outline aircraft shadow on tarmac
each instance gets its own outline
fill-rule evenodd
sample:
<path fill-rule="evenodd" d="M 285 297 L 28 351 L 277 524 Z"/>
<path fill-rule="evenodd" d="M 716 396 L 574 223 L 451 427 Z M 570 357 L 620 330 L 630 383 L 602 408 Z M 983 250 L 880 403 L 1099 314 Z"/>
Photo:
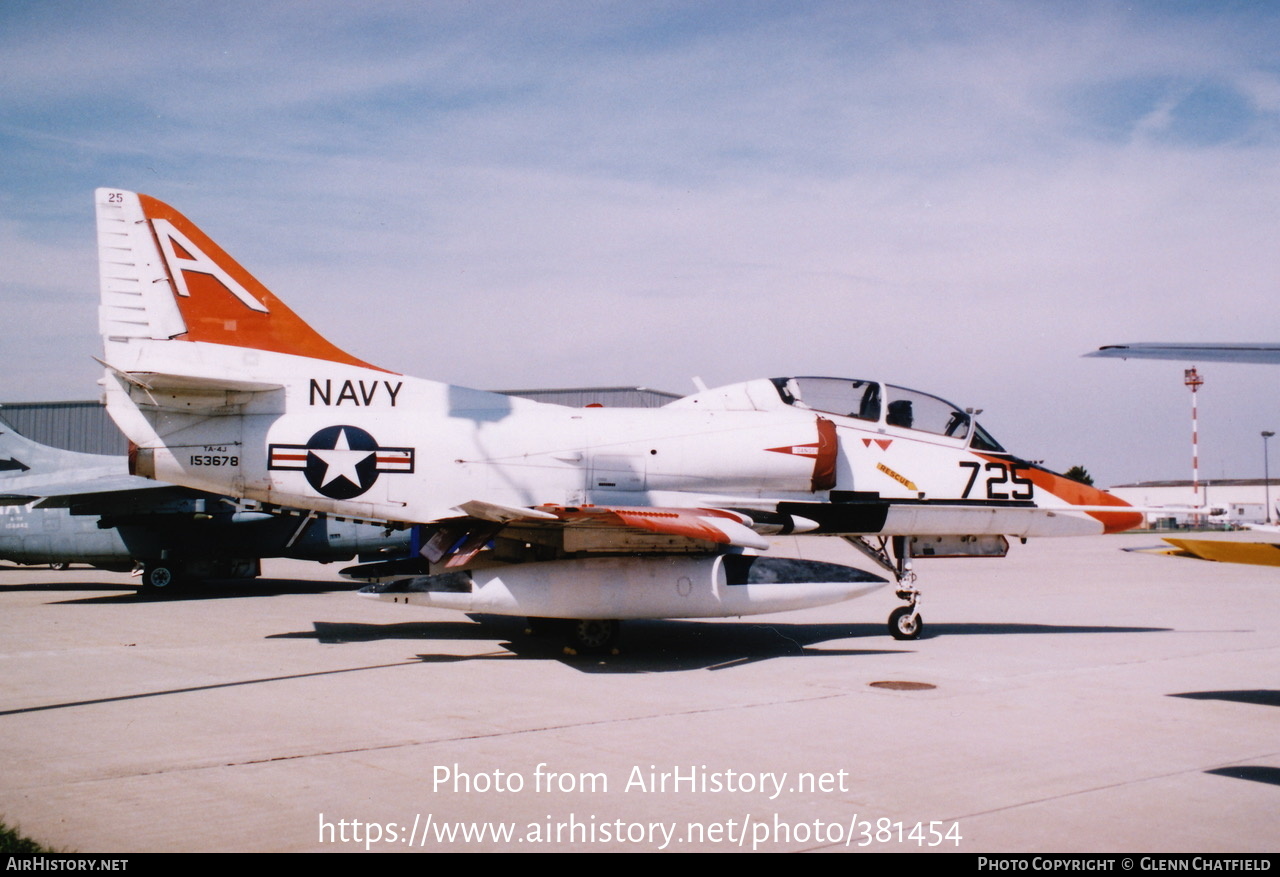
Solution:
<path fill-rule="evenodd" d="M 913 652 L 908 643 L 894 644 L 880 624 L 803 624 L 766 622 L 713 623 L 677 620 L 639 620 L 626 622 L 619 655 L 568 655 L 557 638 L 527 635 L 523 618 L 470 614 L 471 622 L 412 622 L 383 625 L 352 623 L 314 622 L 314 631 L 274 635 L 280 638 L 313 638 L 325 644 L 387 640 L 495 641 L 506 651 L 479 655 L 417 654 L 423 663 L 450 663 L 477 660 L 555 660 L 586 673 L 650 673 L 701 669 L 722 670 L 782 657 L 847 657 Z M 926 637 L 977 634 L 1059 634 L 1161 632 L 1166 628 L 1150 628 L 1023 624 L 939 624 Z M 892 648 L 813 648 L 821 643 L 838 640 L 874 638 Z"/>
<path fill-rule="evenodd" d="M 779 657 L 825 657 L 891 654 L 903 649 L 810 649 L 810 645 L 831 640 L 878 635 L 883 630 L 877 625 L 825 625 L 740 623 L 735 624 L 661 620 L 628 620 L 619 654 L 593 655 L 566 654 L 562 642 L 553 636 L 535 636 L 525 633 L 526 620 L 518 617 L 471 615 L 471 621 L 417 622 L 382 625 L 316 622 L 314 631 L 277 635 L 295 638 L 311 637 L 326 644 L 394 639 L 414 640 L 495 641 L 504 651 L 478 655 L 418 654 L 416 658 L 424 663 L 449 663 L 478 660 L 555 660 L 584 672 L 641 673 L 727 668 Z"/>
<path fill-rule="evenodd" d="M 137 588 L 128 584 L 121 584 L 106 582 L 52 582 L 46 583 L 24 582 L 19 584 L 0 583 L 0 594 L 12 592 L 37 592 L 41 591 L 53 593 L 64 592 L 112 592 L 112 596 L 105 598 L 87 598 L 95 600 L 109 599 L 125 597 L 132 598 L 137 592 Z"/>
<path fill-rule="evenodd" d="M 1176 693 L 1168 696 L 1188 699 L 1220 701 L 1274 707 L 1280 707 L 1280 690 L 1260 689 L 1246 689 L 1242 690 L 1216 690 Z M 1227 767 L 1212 769 L 1204 772 L 1209 774 L 1264 783 L 1272 785 L 1280 785 L 1280 767 L 1261 765 L 1234 765 Z"/>
<path fill-rule="evenodd" d="M 222 600 L 290 595 L 321 594 L 356 590 L 361 586 L 355 583 L 261 578 L 202 582 L 186 584 L 174 590 L 161 593 L 151 592 L 129 584 L 91 583 L 59 583 L 48 585 L 22 585 L 0 588 L 0 593 L 5 590 L 114 591 L 111 595 L 56 601 L 62 603 L 126 603 L 130 602 L 169 603 L 197 600 Z"/>
<path fill-rule="evenodd" d="M 1280 767 L 1260 765 L 1240 765 L 1209 770 L 1205 773 L 1238 779 L 1242 779 L 1274 785 L 1280 785 Z"/>
<path fill-rule="evenodd" d="M 877 623 L 822 625 L 784 624 L 741 621 L 730 625 L 690 621 L 626 621 L 623 648 L 632 652 L 680 649 L 696 650 L 698 637 L 717 637 L 716 627 L 732 630 L 759 629 L 778 632 L 751 644 L 736 634 L 738 645 L 729 651 L 760 645 L 772 647 L 770 657 L 801 654 L 809 644 L 835 639 L 885 636 L 885 625 Z M 110 591 L 110 595 L 64 600 L 59 603 L 162 602 L 192 600 L 238 599 L 286 595 L 327 594 L 357 591 L 361 583 L 262 578 L 188 583 L 163 593 L 148 592 L 131 583 L 67 582 L 0 584 L 0 592 L 26 590 L 59 592 Z M 313 637 L 325 642 L 363 641 L 381 639 L 494 639 L 473 622 L 415 622 L 387 625 L 317 623 L 317 629 L 346 631 L 328 640 L 317 632 L 281 635 Z M 1170 632 L 1172 628 L 1094 625 L 1060 625 L 1029 623 L 928 623 L 920 639 L 946 636 L 1034 634 L 1139 633 Z M 492 628 L 505 627 L 515 632 L 513 652 L 533 656 L 524 643 L 538 639 L 522 635 L 526 620 L 517 617 L 471 615 Z M 546 649 L 534 649 L 540 653 L 560 651 L 552 639 L 541 640 Z M 681 646 L 681 637 L 694 641 L 695 646 Z M 832 650 L 821 650 L 822 655 L 842 654 Z M 698 630 L 695 635 L 677 625 Z M 646 636 L 647 628 L 657 632 Z M 849 654 L 868 653 L 863 649 Z"/>
<path fill-rule="evenodd" d="M 922 640 L 934 637 L 973 635 L 1080 634 L 1149 633 L 1174 632 L 1174 628 L 1102 625 L 1059 625 L 1032 623 L 987 623 L 938 623 L 929 625 L 922 636 Z"/>
<path fill-rule="evenodd" d="M 1186 692 L 1169 695 L 1173 697 L 1200 700 L 1216 700 L 1251 704 L 1267 706 L 1280 707 L 1280 690 L 1252 689 L 1248 690 L 1226 690 Z"/>
<path fill-rule="evenodd" d="M 314 622 L 313 630 L 270 635 L 267 639 L 312 639 L 325 644 L 404 640 L 494 641 L 504 651 L 475 655 L 419 654 L 401 661 L 104 696 L 85 700 L 0 709 L 1 716 L 87 706 L 314 677 L 425 664 L 439 664 L 481 660 L 557 660 L 571 668 L 587 673 L 641 673 L 730 669 L 780 657 L 845 657 L 905 653 L 911 649 L 832 649 L 808 648 L 817 643 L 842 639 L 886 637 L 879 624 L 784 624 L 759 622 L 713 623 L 690 621 L 629 621 L 621 655 L 569 656 L 553 638 L 535 637 L 524 634 L 524 618 L 476 615 L 469 620 L 380 624 Z M 934 635 L 990 634 L 1160 632 L 1168 629 L 1092 626 L 1060 626 L 1029 624 L 956 624 L 934 626 Z M 1264 691 L 1193 692 L 1174 696 L 1204 699 L 1219 699 L 1278 705 L 1280 692 Z M 1208 771 L 1230 777 L 1280 784 L 1280 769 L 1266 766 L 1236 766 Z M 325 583 L 285 582 L 289 585 L 320 585 Z"/>

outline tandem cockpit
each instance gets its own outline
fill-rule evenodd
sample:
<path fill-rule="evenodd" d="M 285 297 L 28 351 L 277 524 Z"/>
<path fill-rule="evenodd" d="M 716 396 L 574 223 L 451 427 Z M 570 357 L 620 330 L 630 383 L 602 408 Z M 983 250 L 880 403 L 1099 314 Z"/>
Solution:
<path fill-rule="evenodd" d="M 867 422 L 868 426 L 879 425 L 908 429 L 953 439 L 974 450 L 1003 453 L 1004 449 L 973 417 L 974 412 L 961 410 L 941 398 L 907 388 L 865 380 L 823 377 L 791 377 L 770 379 L 781 400 L 787 405 Z"/>

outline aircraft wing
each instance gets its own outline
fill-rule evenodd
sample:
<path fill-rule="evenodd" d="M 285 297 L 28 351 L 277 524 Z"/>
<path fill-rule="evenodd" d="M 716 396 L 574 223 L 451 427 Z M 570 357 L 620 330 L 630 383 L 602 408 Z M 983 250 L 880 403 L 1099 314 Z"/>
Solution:
<path fill-rule="evenodd" d="M 833 503 L 781 502 L 773 508 L 566 506 L 547 504 L 534 507 L 514 507 L 476 500 L 458 506 L 459 516 L 425 525 L 430 535 L 421 553 L 430 561 L 452 567 L 465 565 L 496 539 L 551 546 L 566 552 L 669 552 L 675 554 L 735 547 L 767 551 L 770 545 L 766 535 L 796 533 L 823 535 L 1026 536 L 1071 535 L 1124 529 L 1133 526 L 1134 510 L 1110 505 L 1047 507 L 1024 503 L 871 500 Z"/>
<path fill-rule="evenodd" d="M 571 507 L 548 505 L 527 509 L 512 508 L 479 501 L 464 503 L 459 509 L 479 519 L 496 523 L 617 530 L 635 530 L 667 536 L 678 536 L 723 545 L 767 549 L 770 544 L 750 528 L 751 518 L 747 515 L 716 508 L 684 508 L 587 506 Z"/>
<path fill-rule="evenodd" d="M 1174 546 L 1179 551 L 1167 553 L 1218 562 L 1270 566 L 1280 566 L 1280 544 L 1269 542 L 1203 539 L 1166 538 L 1165 541 Z"/>
<path fill-rule="evenodd" d="M 79 453 L 39 444 L 17 433 L 10 424 L 0 418 L 0 506 L 26 505 L 36 501 L 41 508 L 68 508 L 85 499 L 134 494 L 155 497 L 165 490 L 179 490 L 175 487 L 128 474 L 128 462 L 126 457 Z"/>
<path fill-rule="evenodd" d="M 1185 344 L 1163 343 L 1129 343 L 1103 346 L 1085 356 L 1092 357 L 1127 359 L 1131 358 L 1175 360 L 1194 362 L 1208 361 L 1271 364 L 1280 364 L 1280 344 L 1263 343 L 1255 344 L 1211 343 Z"/>
<path fill-rule="evenodd" d="M 476 500 L 458 506 L 459 516 L 423 525 L 424 540 L 418 553 L 432 563 L 449 570 L 467 566 L 481 550 L 492 547 L 500 560 L 522 560 L 531 558 L 515 556 L 522 550 L 552 549 L 557 554 L 620 554 L 682 555 L 715 553 L 728 546 L 766 551 L 771 543 L 753 529 L 750 514 L 719 508 L 580 506 L 543 505 L 535 507 L 514 507 Z M 351 579 L 370 580 L 420 573 L 418 560 L 410 559 L 363 564 L 342 571 Z"/>
<path fill-rule="evenodd" d="M 31 484 L 16 485 L 15 489 L 7 490 L 0 502 L 6 504 L 14 504 L 6 501 L 9 497 L 26 496 L 24 503 L 36 499 L 48 499 L 144 489 L 153 489 L 166 486 L 144 478 L 126 475 L 118 475 L 84 479 L 52 480 L 46 478 Z M 42 507 L 49 507 L 56 504 L 51 503 Z"/>
<path fill-rule="evenodd" d="M 1130 551 L 1226 563 L 1271 566 L 1280 566 L 1280 526 L 1255 524 L 1246 528 L 1259 534 L 1259 538 L 1248 539 L 1246 534 L 1234 534 L 1237 538 L 1198 538 L 1164 537 L 1167 546 L 1124 549 Z"/>
<path fill-rule="evenodd" d="M 697 539 L 719 545 L 766 549 L 769 544 L 763 535 L 798 533 L 825 535 L 981 535 L 1052 536 L 1120 531 L 1141 522 L 1141 510 L 1123 504 L 1042 506 L 1029 502 L 1000 502 L 884 499 L 853 502 L 780 502 L 774 510 L 746 507 L 617 507 L 595 506 L 569 507 L 546 505 L 526 510 L 470 501 L 458 508 L 473 518 L 501 525 L 635 531 Z"/>
<path fill-rule="evenodd" d="M 542 505 L 530 508 L 512 507 L 474 500 L 458 507 L 464 515 L 432 525 L 433 534 L 422 552 L 432 563 L 446 560 L 446 566 L 461 566 L 501 533 L 503 538 L 535 544 L 551 544 L 568 552 L 587 551 L 670 551 L 678 553 L 724 545 L 765 550 L 770 543 L 753 529 L 748 515 L 717 508 L 687 508 Z"/>
<path fill-rule="evenodd" d="M 126 498 L 135 498 L 145 495 L 149 502 L 168 493 L 181 492 L 183 496 L 196 494 L 192 490 L 122 473 L 109 473 L 75 472 L 75 470 L 35 475 L 10 481 L 0 486 L 0 506 L 26 505 L 34 502 L 37 508 L 72 508 L 92 501 L 102 504 L 117 503 Z"/>
<path fill-rule="evenodd" d="M 35 507 L 41 509 L 66 508 L 77 514 L 106 514 L 124 508 L 131 508 L 140 504 L 152 508 L 172 500 L 195 497 L 208 497 L 208 493 L 174 485 L 127 476 L 113 480 L 105 480 L 101 483 L 81 484 L 67 483 L 44 489 L 36 499 Z M 8 504 L 5 499 L 0 496 L 0 504 Z"/>

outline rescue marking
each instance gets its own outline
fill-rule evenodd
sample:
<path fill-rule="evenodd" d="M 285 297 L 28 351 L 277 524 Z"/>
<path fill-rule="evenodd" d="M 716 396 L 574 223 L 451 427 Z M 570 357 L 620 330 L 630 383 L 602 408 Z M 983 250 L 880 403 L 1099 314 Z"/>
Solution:
<path fill-rule="evenodd" d="M 918 487 L 915 483 L 881 463 L 878 463 L 876 468 L 880 471 L 897 481 L 912 491 L 917 491 Z"/>

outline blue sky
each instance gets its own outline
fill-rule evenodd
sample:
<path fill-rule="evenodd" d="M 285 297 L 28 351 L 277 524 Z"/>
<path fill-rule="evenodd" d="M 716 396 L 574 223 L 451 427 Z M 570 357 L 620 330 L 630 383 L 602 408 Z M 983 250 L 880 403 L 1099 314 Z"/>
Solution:
<path fill-rule="evenodd" d="M 1268 3 L 744 2 L 90 3 L 2 1 L 0 12 L 0 284 L 9 402 L 95 397 L 96 277 L 91 191 L 100 185 L 135 189 L 173 203 L 342 348 L 397 371 L 484 388 L 636 384 L 686 393 L 695 374 L 711 385 L 786 373 L 885 379 L 986 410 L 982 420 L 1010 449 L 1059 469 L 1082 463 L 1105 483 L 1189 475 L 1189 401 L 1180 364 L 1081 360 L 1102 343 L 1157 340 L 1280 341 L 1280 53 L 1280 8 Z M 1280 428 L 1276 369 L 1206 364 L 1200 401 L 1202 471 L 1209 478 L 1260 475 L 1260 430 Z"/>

